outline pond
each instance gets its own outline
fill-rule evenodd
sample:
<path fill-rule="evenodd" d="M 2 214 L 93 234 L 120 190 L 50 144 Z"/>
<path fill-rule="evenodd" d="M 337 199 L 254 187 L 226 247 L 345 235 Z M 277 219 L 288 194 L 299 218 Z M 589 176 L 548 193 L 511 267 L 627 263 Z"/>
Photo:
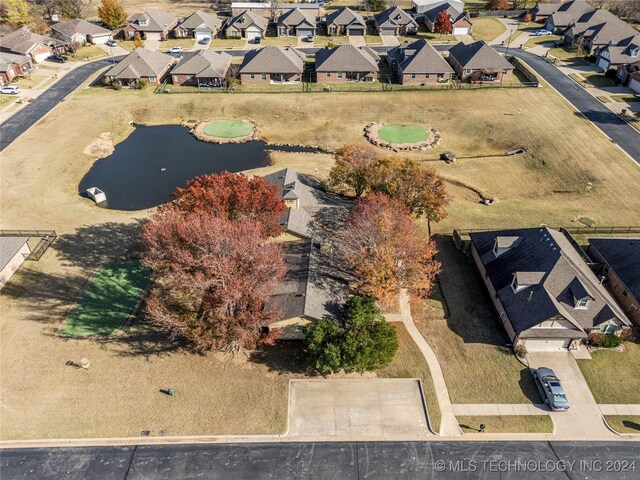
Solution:
<path fill-rule="evenodd" d="M 269 146 L 260 140 L 237 144 L 216 144 L 201 142 L 195 139 L 184 126 L 172 125 L 160 126 L 136 126 L 135 130 L 127 139 L 115 146 L 114 152 L 107 157 L 96 161 L 79 184 L 79 192 L 82 196 L 91 187 L 97 187 L 106 194 L 107 201 L 99 206 L 113 209 L 131 211 L 146 209 L 167 202 L 177 187 L 185 187 L 188 180 L 200 175 L 225 171 L 236 172 L 267 166 L 268 162 L 267 150 L 276 150 L 312 153 L 312 149 L 301 147 L 287 147 Z"/>

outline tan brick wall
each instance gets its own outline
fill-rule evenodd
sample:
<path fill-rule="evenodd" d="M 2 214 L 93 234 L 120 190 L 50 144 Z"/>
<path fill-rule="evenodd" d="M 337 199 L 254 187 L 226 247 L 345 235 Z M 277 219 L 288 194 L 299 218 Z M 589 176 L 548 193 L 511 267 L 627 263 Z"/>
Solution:
<path fill-rule="evenodd" d="M 342 78 L 338 78 L 338 72 L 317 72 L 317 83 L 338 83 L 347 82 L 347 72 L 342 72 Z M 372 72 L 365 74 L 361 74 L 372 81 L 377 79 L 377 73 Z"/>
<path fill-rule="evenodd" d="M 403 85 L 411 85 L 432 84 L 445 83 L 450 82 L 451 78 L 451 74 L 448 73 L 444 75 L 443 81 L 438 82 L 438 74 L 416 74 L 414 79 L 411 74 L 403 74 L 401 80 Z"/>
<path fill-rule="evenodd" d="M 244 73 L 240 75 L 242 85 L 243 84 L 269 84 L 271 80 L 271 77 L 269 73 L 266 73 L 264 79 L 262 78 L 262 74 L 253 74 L 253 79 L 251 74 Z M 301 74 L 289 74 L 289 81 L 297 82 L 301 81 Z M 280 81 L 280 77 L 279 74 L 276 78 L 277 81 Z"/>

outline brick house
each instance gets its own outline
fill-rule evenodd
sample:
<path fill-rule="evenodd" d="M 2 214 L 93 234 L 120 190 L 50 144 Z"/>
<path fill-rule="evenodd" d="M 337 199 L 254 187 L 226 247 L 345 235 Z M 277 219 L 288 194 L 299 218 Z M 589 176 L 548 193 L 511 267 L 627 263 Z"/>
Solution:
<path fill-rule="evenodd" d="M 552 351 L 573 348 L 592 331 L 619 333 L 630 326 L 630 321 L 593 272 L 581 254 L 574 246 L 575 242 L 568 234 L 545 227 L 536 227 L 499 231 L 472 232 L 470 249 L 472 257 L 488 290 L 503 325 L 513 345 L 524 344 L 528 351 Z"/>
<path fill-rule="evenodd" d="M 297 8 L 290 10 L 279 17 L 277 23 L 277 33 L 279 37 L 285 36 L 306 37 L 310 35 L 314 36 L 316 32 L 316 18 L 313 13 L 306 10 Z"/>
<path fill-rule="evenodd" d="M 374 21 L 377 32 L 381 35 L 390 35 L 394 36 L 403 35 L 413 35 L 417 33 L 418 29 L 418 24 L 408 13 L 396 6 L 394 6 L 383 11 L 374 16 Z"/>
<path fill-rule="evenodd" d="M 0 38 L 0 52 L 4 52 L 19 55 L 28 55 L 34 63 L 41 62 L 54 53 L 63 53 L 65 50 L 64 43 L 58 40 L 31 32 L 26 27 L 22 27 Z"/>
<path fill-rule="evenodd" d="M 495 82 L 511 76 L 514 69 L 514 66 L 495 50 L 481 40 L 469 44 L 459 43 L 449 50 L 448 60 L 460 80 L 475 83 Z"/>
<path fill-rule="evenodd" d="M 252 50 L 246 54 L 239 72 L 242 84 L 297 83 L 301 82 L 304 68 L 305 55 L 294 48 L 272 46 L 268 46 L 257 50 Z"/>
<path fill-rule="evenodd" d="M 436 50 L 424 38 L 410 43 L 406 42 L 390 50 L 387 55 L 387 59 L 392 69 L 399 79 L 401 84 L 406 85 L 423 85 L 449 83 L 454 72 L 452 68 Z"/>
<path fill-rule="evenodd" d="M 545 23 L 545 28 L 553 33 L 558 34 L 562 33 L 578 20 L 584 13 L 596 11 L 595 9 L 584 0 L 571 0 L 573 1 L 565 2 L 558 6 L 557 10 L 548 17 Z"/>
<path fill-rule="evenodd" d="M 330 36 L 340 35 L 355 36 L 364 36 L 366 33 L 366 22 L 360 14 L 347 7 L 343 7 L 326 16 L 326 24 L 327 34 Z"/>
<path fill-rule="evenodd" d="M 355 81 L 361 81 L 370 82 L 378 80 L 380 56 L 368 47 L 356 47 L 352 45 L 347 44 L 332 48 L 324 48 L 316 52 L 315 56 L 316 64 L 316 81 L 319 83 L 325 83 Z"/>
<path fill-rule="evenodd" d="M 604 284 L 612 293 L 626 314 L 636 325 L 640 327 L 640 238 L 589 238 L 588 256 L 597 264 L 597 273 L 605 279 Z"/>
<path fill-rule="evenodd" d="M 628 23 L 620 19 L 607 10 L 599 9 L 594 11 L 583 14 L 578 20 L 567 29 L 564 35 L 564 42 L 570 48 L 576 48 L 579 46 L 588 54 L 597 56 L 600 50 L 608 46 L 627 46 L 633 43 L 640 44 L 640 33 Z"/>
<path fill-rule="evenodd" d="M 207 50 L 199 50 L 191 52 L 186 52 L 176 65 L 171 72 L 172 83 L 178 85 L 189 85 L 213 87 L 222 87 L 227 86 L 229 70 L 231 65 L 231 56 L 224 52 L 219 52 Z"/>
<path fill-rule="evenodd" d="M 174 64 L 176 59 L 170 55 L 163 53 L 147 50 L 143 48 L 137 48 L 105 73 L 103 79 L 104 83 L 108 84 L 115 81 L 119 81 L 124 86 L 129 86 L 137 83 L 142 80 L 152 85 L 156 85 L 162 82 L 166 74 Z"/>
<path fill-rule="evenodd" d="M 1 52 L 0 53 L 0 86 L 3 86 L 9 83 L 18 77 L 23 77 L 27 74 L 30 73 L 33 68 L 33 64 L 31 58 L 27 55 L 23 55 Z"/>
<path fill-rule="evenodd" d="M 442 11 L 446 11 L 448 13 L 452 28 L 448 34 L 459 35 L 471 35 L 473 26 L 471 21 L 465 14 L 460 12 L 448 3 L 444 3 L 433 8 L 425 12 L 424 17 L 424 23 L 427 29 L 431 32 L 435 32 L 435 23 L 438 16 Z"/>
<path fill-rule="evenodd" d="M 51 36 L 63 42 L 68 46 L 91 44 L 103 44 L 112 38 L 112 31 L 82 19 L 75 19 L 73 20 L 59 22 L 51 26 L 52 31 Z"/>
<path fill-rule="evenodd" d="M 123 29 L 124 40 L 133 40 L 137 33 L 142 39 L 157 40 L 163 41 L 167 39 L 178 23 L 178 19 L 170 14 L 154 9 L 149 9 L 144 12 L 135 14 L 128 20 L 128 24 Z"/>
<path fill-rule="evenodd" d="M 303 10 L 311 17 L 316 18 L 320 17 L 320 4 L 313 2 L 283 2 L 279 4 L 274 8 L 271 3 L 257 2 L 231 2 L 231 13 L 232 17 L 237 16 L 246 11 L 249 11 L 270 20 L 275 12 L 274 20 L 294 9 Z"/>
<path fill-rule="evenodd" d="M 222 26 L 223 22 L 217 15 L 197 10 L 192 14 L 181 22 L 173 31 L 174 37 L 179 38 L 193 38 L 197 41 L 207 38 L 211 39 L 215 38 Z"/>
<path fill-rule="evenodd" d="M 245 11 L 229 20 L 225 27 L 225 32 L 227 37 L 232 37 L 245 38 L 249 41 L 253 41 L 259 37 L 263 38 L 266 33 L 268 25 L 268 20 L 264 17 L 250 11 Z"/>

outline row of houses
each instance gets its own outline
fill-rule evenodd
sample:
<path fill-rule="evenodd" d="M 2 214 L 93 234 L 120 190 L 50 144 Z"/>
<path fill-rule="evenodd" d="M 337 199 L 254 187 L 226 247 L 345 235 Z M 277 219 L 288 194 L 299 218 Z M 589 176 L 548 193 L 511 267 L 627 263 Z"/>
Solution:
<path fill-rule="evenodd" d="M 619 80 L 637 92 L 640 92 L 640 33 L 632 26 L 614 15 L 606 9 L 597 9 L 583 0 L 573 0 L 557 4 L 538 4 L 532 11 L 535 20 L 545 22 L 545 28 L 553 33 L 563 35 L 564 43 L 571 48 L 579 48 L 587 54 L 596 57 L 596 64 L 604 70 L 615 69 Z"/>
<path fill-rule="evenodd" d="M 424 38 L 413 42 L 406 42 L 390 50 L 386 57 L 386 61 L 401 83 L 411 85 L 424 85 L 450 82 L 455 75 L 459 80 L 475 82 L 496 82 L 512 75 L 514 66 L 482 40 L 469 44 L 459 43 L 450 49 L 446 61 Z M 108 85 L 114 82 L 124 85 L 131 85 L 143 80 L 151 84 L 159 84 L 166 80 L 177 85 L 189 85 L 213 87 L 226 87 L 233 75 L 231 57 L 228 53 L 205 50 L 188 52 L 179 59 L 166 54 L 139 48 L 105 73 L 104 80 Z M 320 49 L 315 55 L 315 82 L 330 83 L 355 81 L 362 82 L 372 82 L 379 79 L 381 56 L 369 47 L 358 47 L 349 44 Z M 242 84 L 285 84 L 302 82 L 305 69 L 306 55 L 298 49 L 287 47 L 268 46 L 247 52 L 237 73 Z"/>

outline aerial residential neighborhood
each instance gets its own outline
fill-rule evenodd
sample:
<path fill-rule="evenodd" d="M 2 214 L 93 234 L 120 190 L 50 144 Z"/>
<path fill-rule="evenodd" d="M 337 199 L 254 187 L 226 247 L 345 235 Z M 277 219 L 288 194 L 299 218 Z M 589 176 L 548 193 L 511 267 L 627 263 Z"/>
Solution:
<path fill-rule="evenodd" d="M 14 479 L 219 479 L 559 478 L 637 479 L 640 469 L 640 7 L 637 1 L 556 0 L 524 2 L 500 0 L 341 0 L 250 2 L 95 0 L 8 0 L 0 5 L 0 478 Z"/>

